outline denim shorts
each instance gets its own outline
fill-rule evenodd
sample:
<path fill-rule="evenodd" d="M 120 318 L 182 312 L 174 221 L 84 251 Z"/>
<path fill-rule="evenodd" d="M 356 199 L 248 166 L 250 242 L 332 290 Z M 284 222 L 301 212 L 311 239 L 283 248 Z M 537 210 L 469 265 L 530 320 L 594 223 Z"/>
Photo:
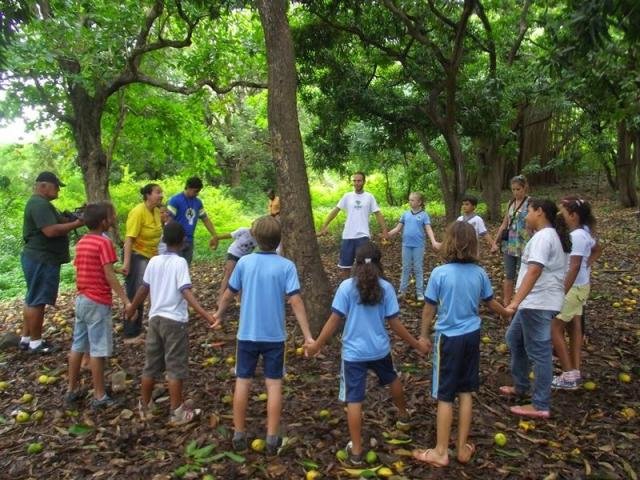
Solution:
<path fill-rule="evenodd" d="M 433 361 L 432 396 L 440 401 L 452 403 L 458 393 L 469 393 L 479 390 L 480 329 L 470 333 L 449 337 L 443 334 L 437 334 L 434 342 Z"/>
<path fill-rule="evenodd" d="M 162 380 L 165 372 L 168 380 L 182 380 L 188 378 L 188 323 L 178 321 L 160 316 L 154 316 L 149 319 L 145 348 L 146 359 L 143 371 L 143 377 Z"/>
<path fill-rule="evenodd" d="M 30 307 L 45 305 L 55 305 L 57 297 L 60 278 L 60 265 L 50 264 L 36 261 L 30 258 L 23 253 L 21 256 L 21 262 L 23 271 L 27 286 L 27 292 L 25 298 L 25 304 Z"/>
<path fill-rule="evenodd" d="M 360 403 L 364 401 L 365 397 L 367 376 L 368 370 L 372 370 L 377 375 L 381 385 L 387 385 L 393 382 L 398 376 L 393 364 L 391 353 L 380 359 L 369 361 L 342 361 L 339 400 L 349 403 Z"/>
<path fill-rule="evenodd" d="M 504 262 L 504 268 L 505 276 L 507 280 L 515 280 L 517 273 L 519 269 L 521 258 L 516 256 L 510 255 L 505 253 L 503 258 Z"/>
<path fill-rule="evenodd" d="M 75 306 L 75 323 L 71 350 L 74 352 L 89 353 L 91 357 L 109 357 L 113 354 L 112 319 L 112 314 L 111 307 L 108 305 L 97 303 L 83 295 L 77 295 Z"/>
<path fill-rule="evenodd" d="M 263 369 L 265 378 L 272 379 L 279 379 L 283 378 L 285 371 L 284 367 L 285 349 L 285 342 L 272 342 L 246 341 L 238 340 L 236 354 L 236 375 L 238 378 L 249 379 L 254 377 L 259 357 L 263 356 Z"/>
<path fill-rule="evenodd" d="M 355 258 L 355 254 L 358 247 L 363 244 L 369 241 L 369 237 L 359 237 L 361 238 L 349 239 L 343 239 L 341 242 L 340 253 L 340 257 L 338 267 L 346 269 L 348 268 L 352 268 Z"/>

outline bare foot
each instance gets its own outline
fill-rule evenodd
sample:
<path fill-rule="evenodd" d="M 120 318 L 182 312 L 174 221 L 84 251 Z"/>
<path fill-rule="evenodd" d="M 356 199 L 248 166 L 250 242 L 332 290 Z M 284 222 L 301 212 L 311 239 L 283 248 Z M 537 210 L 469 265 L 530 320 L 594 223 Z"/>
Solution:
<path fill-rule="evenodd" d="M 465 464 L 469 462 L 475 452 L 475 446 L 471 443 L 465 443 L 462 447 L 458 447 L 457 459 L 459 463 Z"/>
<path fill-rule="evenodd" d="M 435 449 L 428 449 L 424 450 L 413 450 L 413 457 L 417 460 L 428 464 L 432 466 L 437 468 L 444 467 L 448 466 L 449 462 L 448 454 L 446 453 L 442 456 L 437 453 Z"/>

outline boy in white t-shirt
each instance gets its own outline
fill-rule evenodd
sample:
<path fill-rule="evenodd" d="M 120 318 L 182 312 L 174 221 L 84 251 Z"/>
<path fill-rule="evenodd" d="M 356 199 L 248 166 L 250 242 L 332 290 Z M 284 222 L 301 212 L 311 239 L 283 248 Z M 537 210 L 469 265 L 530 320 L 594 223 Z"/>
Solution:
<path fill-rule="evenodd" d="M 200 412 L 192 407 L 191 401 L 183 401 L 183 382 L 188 374 L 188 304 L 211 325 L 216 322 L 211 314 L 203 309 L 192 293 L 190 276 L 186 260 L 178 255 L 183 246 L 185 238 L 185 230 L 179 222 L 170 222 L 163 228 L 163 237 L 167 247 L 166 253 L 152 257 L 144 273 L 143 282 L 126 311 L 127 318 L 132 319 L 138 307 L 150 293 L 151 306 L 149 313 L 149 325 L 146 338 L 146 359 L 141 381 L 141 399 L 139 405 L 141 419 L 148 419 L 153 406 L 152 393 L 155 381 L 164 379 L 165 373 L 168 380 L 171 413 L 170 424 L 179 425 L 190 422 Z"/>
<path fill-rule="evenodd" d="M 462 221 L 470 224 L 475 230 L 478 239 L 483 238 L 490 249 L 493 243 L 493 239 L 487 230 L 483 219 L 478 215 L 475 212 L 478 202 L 477 198 L 471 195 L 467 195 L 462 198 L 461 210 L 463 214 L 457 218 L 457 221 Z"/>
<path fill-rule="evenodd" d="M 251 232 L 251 228 L 242 227 L 230 233 L 219 234 L 217 239 L 226 239 L 231 238 L 234 240 L 227 250 L 227 256 L 224 268 L 224 271 L 217 297 L 218 306 L 227 287 L 229 279 L 234 270 L 237 263 L 240 258 L 253 252 L 257 244 Z"/>

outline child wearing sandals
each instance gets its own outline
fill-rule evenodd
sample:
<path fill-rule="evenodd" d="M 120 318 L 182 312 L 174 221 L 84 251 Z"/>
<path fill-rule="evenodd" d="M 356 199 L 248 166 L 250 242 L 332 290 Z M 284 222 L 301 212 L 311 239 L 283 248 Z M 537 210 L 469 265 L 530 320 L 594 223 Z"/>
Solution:
<path fill-rule="evenodd" d="M 581 379 L 580 366 L 581 351 L 583 342 L 582 321 L 583 309 L 589 295 L 590 287 L 589 281 L 591 265 L 599 255 L 600 249 L 592 234 L 596 221 L 592 213 L 590 204 L 579 197 L 569 195 L 560 201 L 560 212 L 571 233 L 571 247 L 564 284 L 565 298 L 562 310 L 552 321 L 552 338 L 554 349 L 562 367 L 562 374 L 553 378 L 552 388 L 559 389 L 576 390 Z M 569 330 L 570 353 L 567 349 L 564 338 L 565 328 Z"/>
<path fill-rule="evenodd" d="M 493 311 L 503 316 L 507 315 L 506 310 L 493 297 L 493 291 L 487 272 L 478 265 L 478 242 L 475 228 L 466 222 L 454 222 L 448 226 L 441 251 L 446 263 L 435 268 L 432 272 L 426 288 L 419 343 L 428 351 L 433 350 L 433 367 L 432 396 L 438 400 L 437 415 L 437 439 L 435 448 L 413 451 L 413 457 L 435 467 L 444 467 L 449 464 L 448 449 L 451 431 L 454 401 L 458 396 L 459 410 L 457 445 L 457 458 L 460 463 L 469 462 L 476 448 L 468 440 L 472 417 L 472 393 L 479 389 L 480 334 L 481 319 L 479 315 L 479 305 L 481 301 Z M 430 327 L 437 312 L 434 343 L 430 340 Z"/>
<path fill-rule="evenodd" d="M 516 288 L 516 293 L 507 308 L 510 314 L 514 314 L 506 334 L 506 340 L 511 352 L 511 369 L 514 385 L 501 387 L 500 392 L 504 395 L 515 395 L 521 397 L 530 392 L 531 384 L 529 377 L 531 364 L 533 367 L 534 378 L 530 404 L 512 406 L 509 411 L 516 415 L 537 418 L 549 418 L 552 371 L 551 323 L 556 314 L 561 311 L 564 301 L 565 253 L 570 252 L 570 241 L 568 232 L 556 230 L 556 223 L 558 210 L 554 202 L 547 200 L 533 199 L 529 202 L 526 220 L 527 226 L 535 232 L 523 250 Z"/>
<path fill-rule="evenodd" d="M 362 403 L 365 397 L 367 374 L 368 370 L 374 371 L 382 385 L 389 385 L 392 399 L 399 412 L 399 423 L 404 423 L 407 413 L 402 385 L 393 366 L 389 336 L 386 329 L 386 324 L 403 340 L 422 354 L 426 354 L 426 349 L 409 333 L 399 320 L 399 307 L 393 286 L 383 276 L 380 251 L 374 243 L 367 242 L 356 249 L 353 277 L 343 281 L 337 289 L 332 305 L 332 312 L 316 341 L 305 343 L 306 354 L 315 356 L 345 318 L 342 339 L 342 365 L 340 378 L 340 400 L 347 403 L 347 416 L 350 440 L 347 445 L 348 461 L 353 467 L 363 465 L 363 445 L 361 432 L 362 422 Z"/>
<path fill-rule="evenodd" d="M 212 315 L 203 309 L 194 296 L 191 290 L 191 283 L 187 261 L 178 254 L 183 247 L 186 232 L 179 222 L 170 222 L 163 227 L 163 237 L 167 247 L 166 253 L 151 258 L 144 273 L 143 282 L 130 305 L 126 308 L 126 315 L 130 319 L 134 316 L 138 305 L 142 304 L 150 293 L 151 303 L 149 314 L 149 324 L 146 339 L 146 359 L 141 381 L 141 399 L 139 403 L 140 416 L 144 420 L 148 419 L 154 406 L 152 400 L 152 392 L 156 380 L 164 379 L 165 371 L 168 382 L 171 412 L 170 425 L 180 425 L 190 422 L 200 412 L 188 401 L 183 401 L 183 383 L 188 373 L 188 305 L 212 325 L 215 321 Z"/>

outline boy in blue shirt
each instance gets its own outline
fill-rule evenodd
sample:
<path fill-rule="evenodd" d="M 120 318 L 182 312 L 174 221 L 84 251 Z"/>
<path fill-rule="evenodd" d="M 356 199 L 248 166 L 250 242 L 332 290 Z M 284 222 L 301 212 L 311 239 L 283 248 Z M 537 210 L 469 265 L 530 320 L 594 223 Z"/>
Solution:
<path fill-rule="evenodd" d="M 286 334 L 285 323 L 285 296 L 292 308 L 306 342 L 313 341 L 300 291 L 300 287 L 295 265 L 290 260 L 275 254 L 281 238 L 280 224 L 273 216 L 262 216 L 252 224 L 251 232 L 260 250 L 239 259 L 229 281 L 228 288 L 224 293 L 214 316 L 216 320 L 215 327 L 221 323 L 223 315 L 234 295 L 242 292 L 239 325 L 237 335 L 236 370 L 236 380 L 233 403 L 234 428 L 233 449 L 239 452 L 247 450 L 246 412 L 249 395 L 258 360 L 262 355 L 267 395 L 267 425 L 266 448 L 267 455 L 277 455 L 283 439 L 278 435 L 282 406 L 282 379 L 284 375 L 284 358 Z"/>
<path fill-rule="evenodd" d="M 194 245 L 194 234 L 198 219 L 202 219 L 205 226 L 211 235 L 210 248 L 216 249 L 218 245 L 218 238 L 213 224 L 204 210 L 202 201 L 197 197 L 203 187 L 202 180 L 198 177 L 190 177 L 186 182 L 184 191 L 171 197 L 168 203 L 167 207 L 172 218 L 183 226 L 186 236 L 186 240 L 184 246 L 178 254 L 187 260 L 188 265 L 190 265 L 193 257 Z"/>
<path fill-rule="evenodd" d="M 480 330 L 479 302 L 484 302 L 493 311 L 503 316 L 508 316 L 506 310 L 494 298 L 490 281 L 484 269 L 478 265 L 478 243 L 475 229 L 467 222 L 453 222 L 447 229 L 441 252 L 447 263 L 433 269 L 426 290 L 419 343 L 428 350 L 432 349 L 430 334 L 431 324 L 436 314 L 433 365 L 432 396 L 438 400 L 437 419 L 437 443 L 434 448 L 414 451 L 413 456 L 418 460 L 436 467 L 444 467 L 449 464 L 448 449 L 455 397 L 459 398 L 459 412 L 457 446 L 457 458 L 460 463 L 468 463 L 475 451 L 475 446 L 467 441 L 471 425 L 472 413 L 472 393 L 479 388 Z"/>

